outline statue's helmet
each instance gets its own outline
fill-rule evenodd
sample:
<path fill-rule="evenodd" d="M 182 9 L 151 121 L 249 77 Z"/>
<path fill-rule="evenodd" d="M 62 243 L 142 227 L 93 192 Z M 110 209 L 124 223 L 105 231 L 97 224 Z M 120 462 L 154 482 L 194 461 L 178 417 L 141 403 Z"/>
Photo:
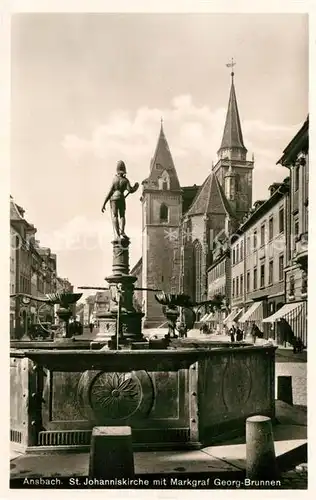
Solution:
<path fill-rule="evenodd" d="M 120 161 L 117 162 L 117 168 L 116 166 L 117 173 L 126 173 L 126 167 L 124 162 L 120 160 Z"/>

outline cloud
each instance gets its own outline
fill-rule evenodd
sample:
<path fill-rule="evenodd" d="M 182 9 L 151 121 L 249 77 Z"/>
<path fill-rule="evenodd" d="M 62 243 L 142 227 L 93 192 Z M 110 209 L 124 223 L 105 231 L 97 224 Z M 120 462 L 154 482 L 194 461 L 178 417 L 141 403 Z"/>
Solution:
<path fill-rule="evenodd" d="M 79 137 L 73 131 L 63 139 L 63 146 L 71 161 L 80 162 L 84 158 L 92 162 L 101 162 L 114 170 L 116 161 L 121 158 L 126 161 L 131 177 L 141 180 L 147 177 L 151 158 L 155 150 L 162 116 L 164 121 L 164 129 L 176 167 L 181 185 L 201 183 L 211 170 L 212 161 L 216 162 L 224 126 L 226 111 L 223 107 L 213 110 L 205 106 L 198 106 L 190 94 L 174 96 L 167 108 L 163 109 L 141 107 L 134 113 L 120 108 L 109 115 L 106 121 L 95 128 L 89 137 Z M 300 124 L 289 125 L 266 123 L 260 120 L 245 120 L 242 124 L 244 140 L 250 156 L 255 153 L 255 178 L 261 182 L 254 184 L 254 198 L 266 196 L 268 186 L 280 176 L 276 163 L 285 147 L 299 128 Z"/>

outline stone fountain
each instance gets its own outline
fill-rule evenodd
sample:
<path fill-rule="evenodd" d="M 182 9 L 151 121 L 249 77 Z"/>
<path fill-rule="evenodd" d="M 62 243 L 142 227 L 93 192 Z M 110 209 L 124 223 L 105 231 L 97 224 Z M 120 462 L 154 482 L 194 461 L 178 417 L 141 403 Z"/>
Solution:
<path fill-rule="evenodd" d="M 242 435 L 247 417 L 258 414 L 274 417 L 275 409 L 275 346 L 213 346 L 200 343 L 197 347 L 181 345 L 151 349 L 145 348 L 141 327 L 142 314 L 133 308 L 133 295 L 136 278 L 129 274 L 129 239 L 125 233 L 125 189 L 128 193 L 136 191 L 138 184 L 132 187 L 125 175 L 125 167 L 119 162 L 118 171 L 103 207 L 110 200 L 114 232 L 112 274 L 106 278 L 111 291 L 110 311 L 103 314 L 103 320 L 113 325 L 108 349 L 91 349 L 89 343 L 78 348 L 79 342 L 67 343 L 50 342 L 40 346 L 12 343 L 10 352 L 11 408 L 10 436 L 13 447 L 21 452 L 50 453 L 73 451 L 89 451 L 92 429 L 96 426 L 131 426 L 134 449 L 154 450 L 159 449 L 199 448 L 216 442 L 231 435 Z M 170 296 L 166 294 L 156 297 L 166 308 L 170 337 L 174 336 L 174 329 L 179 307 L 198 307 L 185 296 Z M 44 299 L 60 305 L 59 317 L 65 322 L 65 337 L 69 336 L 70 305 L 79 299 L 80 294 L 54 294 Z M 105 347 L 109 340 L 99 339 Z"/>

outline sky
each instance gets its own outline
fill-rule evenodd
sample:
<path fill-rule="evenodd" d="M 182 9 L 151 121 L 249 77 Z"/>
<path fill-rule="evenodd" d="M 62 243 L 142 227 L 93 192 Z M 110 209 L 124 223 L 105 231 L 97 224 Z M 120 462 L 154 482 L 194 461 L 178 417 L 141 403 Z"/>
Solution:
<path fill-rule="evenodd" d="M 112 232 L 109 210 L 102 214 L 101 208 L 119 159 L 125 161 L 131 182 L 140 182 L 147 177 L 159 134 L 161 117 L 181 185 L 201 184 L 211 170 L 212 162 L 216 162 L 222 136 L 230 88 L 230 69 L 225 66 L 233 57 L 235 61 L 235 86 L 245 145 L 248 150 L 248 159 L 255 157 L 253 200 L 264 199 L 268 196 L 268 186 L 286 177 L 289 171 L 276 165 L 284 149 L 305 120 L 308 112 L 308 16 L 301 14 L 210 14 L 16 14 L 12 17 L 11 34 L 11 193 L 18 204 L 24 206 L 26 219 L 35 225 L 41 245 L 50 247 L 57 255 L 58 274 L 67 278 L 75 285 L 105 286 L 104 278 L 111 273 L 112 250 L 111 246 Z M 127 234 L 131 237 L 130 262 L 132 267 L 141 255 L 141 191 L 127 198 Z"/>

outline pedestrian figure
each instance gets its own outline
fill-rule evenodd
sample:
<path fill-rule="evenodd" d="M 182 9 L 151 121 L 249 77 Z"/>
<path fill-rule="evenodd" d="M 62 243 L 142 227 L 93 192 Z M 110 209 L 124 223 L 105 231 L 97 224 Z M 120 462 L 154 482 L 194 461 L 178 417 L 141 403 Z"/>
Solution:
<path fill-rule="evenodd" d="M 286 345 L 286 341 L 287 342 L 292 345 L 293 349 L 293 353 L 301 352 L 304 348 L 303 342 L 297 337 L 295 337 L 294 333 L 291 326 L 284 318 L 280 318 L 279 322 L 278 323 L 281 343 Z"/>
<path fill-rule="evenodd" d="M 243 340 L 243 334 L 242 330 L 238 327 L 237 326 L 236 336 L 236 340 L 239 342 Z"/>
<path fill-rule="evenodd" d="M 90 333 L 92 333 L 94 328 L 94 324 L 92 323 L 89 324 Z"/>
<path fill-rule="evenodd" d="M 253 339 L 253 344 L 255 344 L 257 338 L 263 338 L 263 331 L 262 333 L 258 326 L 254 323 L 252 326 L 251 333 L 251 335 Z"/>
<path fill-rule="evenodd" d="M 230 334 L 231 342 L 235 342 L 235 332 L 236 334 L 235 326 L 233 325 L 230 330 Z"/>

